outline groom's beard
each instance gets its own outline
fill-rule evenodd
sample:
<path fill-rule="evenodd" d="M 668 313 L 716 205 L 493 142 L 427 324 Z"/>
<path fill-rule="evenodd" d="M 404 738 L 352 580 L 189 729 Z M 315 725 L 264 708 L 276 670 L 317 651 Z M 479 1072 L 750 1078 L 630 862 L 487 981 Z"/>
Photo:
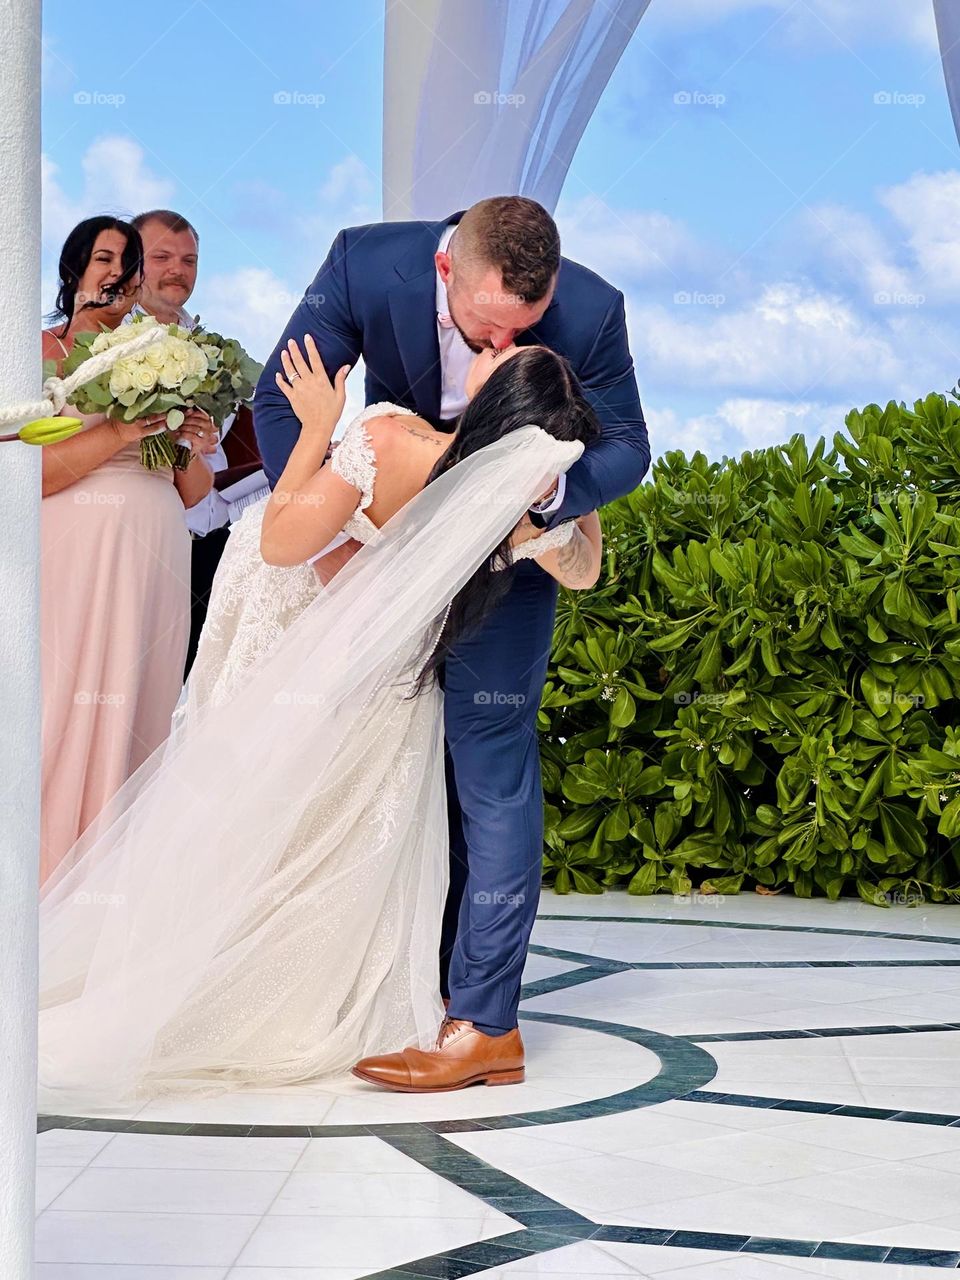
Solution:
<path fill-rule="evenodd" d="M 462 339 L 466 345 L 473 353 L 478 354 L 488 349 L 492 348 L 492 344 L 488 342 L 481 342 L 469 337 L 454 319 L 454 323 Z"/>
<path fill-rule="evenodd" d="M 478 354 L 485 350 L 492 348 L 492 344 L 488 341 L 481 341 L 474 339 L 467 335 L 460 325 L 452 307 L 452 304 L 448 298 L 448 304 L 450 317 L 466 346 L 474 353 Z"/>

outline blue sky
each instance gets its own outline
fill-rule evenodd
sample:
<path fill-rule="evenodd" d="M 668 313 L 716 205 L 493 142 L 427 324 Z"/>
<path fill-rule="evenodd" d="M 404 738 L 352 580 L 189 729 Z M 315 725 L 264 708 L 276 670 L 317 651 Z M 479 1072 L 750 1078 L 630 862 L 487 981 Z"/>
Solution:
<path fill-rule="evenodd" d="M 655 451 L 702 448 L 712 457 L 783 440 L 795 431 L 833 434 L 852 404 L 915 397 L 954 386 L 960 371 L 960 330 L 955 319 L 960 277 L 960 154 L 944 89 L 929 0 L 652 0 L 583 137 L 556 212 L 565 251 L 613 281 L 626 294 L 631 343 Z M 161 6 L 100 1 L 95 8 L 51 0 L 44 5 L 44 302 L 53 303 L 55 259 L 65 233 L 78 218 L 105 211 L 128 214 L 159 203 L 180 209 L 201 233 L 201 273 L 191 305 L 211 325 L 239 335 L 263 359 L 340 227 L 379 218 L 384 2 L 334 3 L 168 0 Z M 320 105 L 276 105 L 273 95 L 284 90 L 323 97 Z M 353 374 L 350 401 L 358 407 L 363 387 Z"/>

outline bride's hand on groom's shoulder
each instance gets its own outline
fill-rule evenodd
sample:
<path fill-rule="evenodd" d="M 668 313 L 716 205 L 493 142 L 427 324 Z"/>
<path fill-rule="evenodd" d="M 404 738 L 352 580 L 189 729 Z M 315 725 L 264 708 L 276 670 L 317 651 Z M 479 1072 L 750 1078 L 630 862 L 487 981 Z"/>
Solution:
<path fill-rule="evenodd" d="M 328 433 L 339 420 L 345 404 L 345 382 L 351 366 L 345 364 L 338 371 L 332 383 L 326 371 L 314 339 L 309 334 L 305 336 L 303 352 L 294 339 L 290 339 L 280 355 L 283 372 L 275 375 L 278 387 L 287 399 L 305 429 L 315 427 Z"/>

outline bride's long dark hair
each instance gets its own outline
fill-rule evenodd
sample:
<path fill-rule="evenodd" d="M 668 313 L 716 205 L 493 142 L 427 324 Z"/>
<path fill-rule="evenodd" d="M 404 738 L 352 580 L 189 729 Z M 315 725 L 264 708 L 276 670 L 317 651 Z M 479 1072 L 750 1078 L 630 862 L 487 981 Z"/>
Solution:
<path fill-rule="evenodd" d="M 543 346 L 527 346 L 492 371 L 458 419 L 454 441 L 428 475 L 427 485 L 474 452 L 531 423 L 563 441 L 582 441 L 587 447 L 601 435 L 601 425 L 566 358 Z M 508 564 L 514 563 L 508 534 L 455 596 L 436 647 L 424 665 L 412 694 L 416 696 L 462 637 L 476 630 L 508 591 L 512 576 L 508 569 L 496 570 L 493 563 L 499 558 Z"/>

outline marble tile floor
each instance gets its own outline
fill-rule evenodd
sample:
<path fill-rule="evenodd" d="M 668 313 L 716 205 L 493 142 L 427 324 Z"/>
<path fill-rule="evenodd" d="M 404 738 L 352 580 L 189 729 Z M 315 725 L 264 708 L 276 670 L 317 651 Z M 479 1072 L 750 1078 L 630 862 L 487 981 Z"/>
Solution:
<path fill-rule="evenodd" d="M 874 908 L 858 901 L 826 902 L 742 895 L 723 899 L 632 898 L 612 891 L 600 897 L 543 895 L 524 981 L 520 1026 L 527 1048 L 527 1079 L 521 1085 L 418 1096 L 385 1093 L 348 1076 L 299 1090 L 240 1092 L 193 1103 L 159 1099 L 116 1119 L 40 1116 L 38 1139 L 37 1280 L 415 1280 L 419 1277 L 668 1277 L 681 1280 L 914 1280 L 960 1266 L 960 906 Z"/>

